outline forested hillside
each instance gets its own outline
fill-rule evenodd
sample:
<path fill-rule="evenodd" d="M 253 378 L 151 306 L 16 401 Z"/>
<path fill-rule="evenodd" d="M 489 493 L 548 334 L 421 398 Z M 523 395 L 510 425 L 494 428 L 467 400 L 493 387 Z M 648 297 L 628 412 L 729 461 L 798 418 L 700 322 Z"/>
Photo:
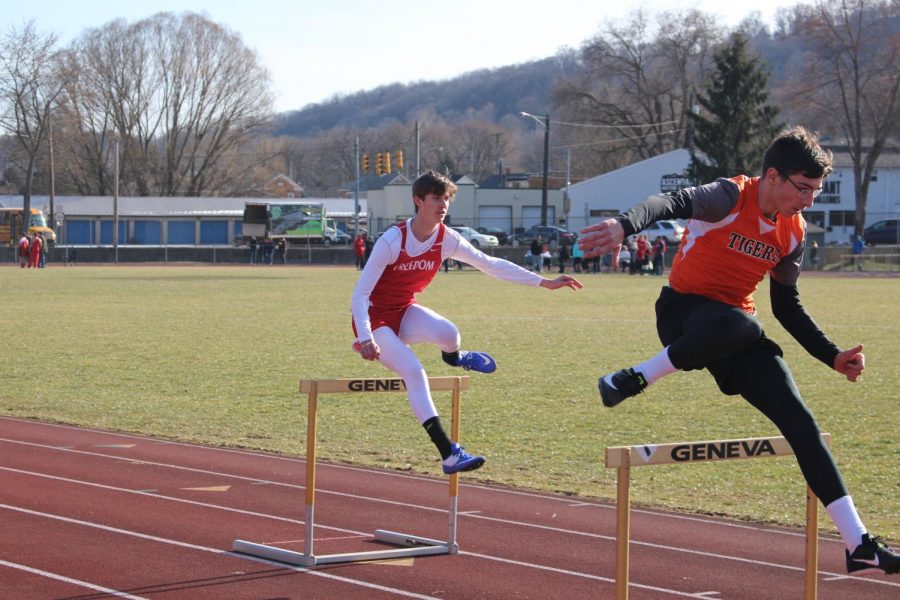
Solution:
<path fill-rule="evenodd" d="M 310 136 L 335 127 L 368 128 L 397 122 L 404 123 L 424 112 L 432 112 L 451 122 L 474 112 L 496 121 L 509 114 L 517 114 L 521 111 L 544 113 L 551 107 L 553 86 L 561 76 L 574 73 L 577 67 L 576 57 L 571 53 L 521 64 L 475 71 L 450 79 L 409 83 L 396 83 L 344 96 L 337 96 L 324 103 L 310 105 L 300 110 L 281 115 L 275 131 L 276 135 Z"/>

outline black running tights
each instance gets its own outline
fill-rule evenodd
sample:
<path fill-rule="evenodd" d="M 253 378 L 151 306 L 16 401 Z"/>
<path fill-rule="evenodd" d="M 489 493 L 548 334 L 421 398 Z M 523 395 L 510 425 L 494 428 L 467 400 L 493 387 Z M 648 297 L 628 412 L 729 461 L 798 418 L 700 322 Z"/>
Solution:
<path fill-rule="evenodd" d="M 685 370 L 707 368 L 723 392 L 729 395 L 739 394 L 773 422 L 792 447 L 802 472 L 811 489 L 825 506 L 847 494 L 842 477 L 828 447 L 823 440 L 817 423 L 802 399 L 778 345 L 766 337 L 758 320 L 740 309 L 697 295 L 680 294 L 665 286 L 656 306 L 658 334 L 663 345 L 669 347 L 669 358 L 675 367 Z"/>

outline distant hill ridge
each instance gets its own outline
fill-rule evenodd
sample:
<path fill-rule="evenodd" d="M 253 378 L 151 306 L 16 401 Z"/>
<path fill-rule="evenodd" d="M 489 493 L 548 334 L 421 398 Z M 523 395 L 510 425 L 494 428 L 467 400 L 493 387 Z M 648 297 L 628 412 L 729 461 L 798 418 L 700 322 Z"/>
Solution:
<path fill-rule="evenodd" d="M 553 86 L 561 75 L 574 73 L 577 59 L 570 53 L 534 61 L 491 69 L 476 70 L 447 80 L 388 84 L 374 89 L 336 97 L 321 103 L 309 105 L 300 110 L 283 113 L 276 124 L 275 134 L 305 137 L 339 126 L 356 128 L 377 127 L 393 122 L 406 123 L 415 113 L 430 109 L 450 122 L 473 111 L 483 113 L 486 118 L 497 121 L 507 114 L 517 114 L 521 111 L 540 113 L 550 111 Z"/>

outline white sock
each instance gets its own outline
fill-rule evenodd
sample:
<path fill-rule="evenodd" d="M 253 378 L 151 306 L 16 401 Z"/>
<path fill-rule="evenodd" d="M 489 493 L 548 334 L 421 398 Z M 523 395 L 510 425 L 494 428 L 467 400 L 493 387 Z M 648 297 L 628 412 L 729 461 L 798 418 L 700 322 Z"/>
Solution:
<path fill-rule="evenodd" d="M 634 371 L 642 373 L 649 386 L 665 376 L 680 371 L 671 364 L 668 354 L 668 347 L 666 347 L 655 356 L 633 367 Z"/>
<path fill-rule="evenodd" d="M 861 542 L 862 536 L 868 532 L 860 518 L 850 496 L 844 496 L 834 501 L 826 506 L 826 510 L 832 520 L 838 529 L 849 552 L 853 552 Z"/>

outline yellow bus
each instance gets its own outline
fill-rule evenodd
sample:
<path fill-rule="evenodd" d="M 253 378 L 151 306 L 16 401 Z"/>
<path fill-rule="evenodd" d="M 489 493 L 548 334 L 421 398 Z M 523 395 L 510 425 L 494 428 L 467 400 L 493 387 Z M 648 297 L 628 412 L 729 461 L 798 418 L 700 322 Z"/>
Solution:
<path fill-rule="evenodd" d="M 0 244 L 12 245 L 16 243 L 22 234 L 22 220 L 23 209 L 19 208 L 0 208 Z M 42 234 L 45 241 L 56 242 L 56 234 L 48 225 L 45 217 L 40 209 L 30 208 L 31 216 L 30 223 L 28 227 L 28 234 Z"/>

